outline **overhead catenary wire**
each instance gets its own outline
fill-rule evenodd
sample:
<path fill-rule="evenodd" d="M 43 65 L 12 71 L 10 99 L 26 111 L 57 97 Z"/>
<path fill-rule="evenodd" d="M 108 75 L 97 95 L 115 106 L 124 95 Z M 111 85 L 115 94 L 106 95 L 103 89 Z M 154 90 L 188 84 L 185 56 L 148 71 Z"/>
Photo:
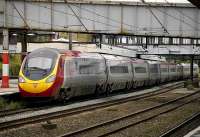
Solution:
<path fill-rule="evenodd" d="M 28 18 L 26 18 L 26 20 L 31 22 L 34 23 L 32 22 L 39 23 L 48 25 L 52 25 L 50 23 L 42 21 L 43 22 L 40 21 Z M 53 25 L 64 29 L 65 29 L 69 27 L 77 26 L 81 26 L 79 25 L 70 25 L 64 26 L 56 24 Z M 14 25 L 19 27 L 23 27 L 20 25 L 15 24 L 17 23 L 10 22 L 6 22 L 9 24 Z M 15 15 L 11 15 L 7 14 L 9 16 L 19 19 L 21 19 L 21 17 Z M 90 31 L 94 31 L 98 32 L 99 31 L 99 32 L 104 31 L 108 31 L 108 30 L 104 30 L 100 29 L 102 30 L 90 30 Z M 171 29 L 168 31 L 178 31 L 180 30 Z M 109 31 L 115 31 L 117 30 L 112 30 L 110 28 Z M 187 31 L 194 31 L 192 30 L 188 30 L 190 29 L 186 30 Z M 4 21 L 0 21 L 0 22 L 4 23 Z M 126 30 L 129 31 L 133 31 L 131 30 Z"/>
<path fill-rule="evenodd" d="M 190 27 L 194 29 L 196 29 L 194 26 L 189 23 L 188 23 L 185 21 L 176 17 L 175 16 L 165 12 L 164 11 L 157 8 L 154 9 L 156 10 L 164 14 L 165 14 L 170 17 L 183 23 L 184 24 L 185 24 Z M 194 31 L 194 30 L 193 29 L 193 31 Z"/>
<path fill-rule="evenodd" d="M 195 23 L 200 24 L 200 22 L 185 14 L 179 9 L 176 9 L 177 13 L 178 12 L 185 17 L 189 19 Z M 166 3 L 170 5 L 171 4 L 167 1 L 169 0 L 165 0 Z"/>
<path fill-rule="evenodd" d="M 80 17 L 86 20 L 92 21 L 96 22 L 100 24 L 103 24 L 111 26 L 115 28 L 118 28 L 118 26 L 113 26 L 115 25 L 108 24 L 98 21 L 90 19 L 85 17 Z M 38 21 L 33 19 L 27 18 L 25 19 L 32 22 L 42 23 L 43 24 L 52 25 L 50 23 Z M 53 10 L 56 12 L 70 15 L 71 16 L 76 16 L 74 14 L 66 13 L 68 12 L 64 12 L 57 10 Z M 68 26 L 81 26 L 79 25 L 73 25 L 63 26 L 55 24 L 53 25 L 64 28 L 68 28 Z M 12 15 L 10 15 L 6 14 L 9 16 L 16 17 L 14 18 L 24 19 L 18 16 Z M 45 6 L 41 6 L 40 4 L 40 7 L 49 9 L 51 9 Z M 11 23 L 9 24 L 13 24 L 13 25 L 15 24 Z M 108 31 L 107 29 L 106 31 Z"/>
<path fill-rule="evenodd" d="M 13 1 L 11 4 L 13 7 L 17 12 L 25 24 L 27 28 L 28 27 L 30 29 L 31 29 L 27 22 L 26 23 L 26 19 L 22 16 L 20 12 L 15 5 Z"/>
<path fill-rule="evenodd" d="M 145 0 L 141 0 L 142 2 L 143 3 L 147 5 L 149 7 L 147 7 L 150 12 L 154 17 L 157 21 L 162 27 L 164 31 L 165 32 L 169 34 L 168 30 L 166 28 L 155 14 L 151 9 L 151 5 L 145 2 Z"/>
<path fill-rule="evenodd" d="M 118 23 L 122 23 L 121 22 L 108 17 L 104 16 L 100 14 L 85 8 L 76 6 L 77 5 L 71 5 L 76 7 L 82 9 L 89 12 L 101 17 L 108 19 L 111 21 Z M 178 18 L 172 15 L 168 14 L 165 15 L 172 17 L 177 20 L 182 22 L 189 26 L 193 26 L 190 24 L 185 22 L 185 21 Z M 194 21 L 195 22 L 199 23 L 200 25 L 200 22 L 195 21 L 195 20 L 188 16 L 184 14 L 179 10 L 179 13 L 180 11 L 182 15 L 185 16 L 190 19 Z M 128 26 L 137 28 L 141 28 L 143 27 L 134 26 L 123 22 L 123 24 Z M 161 22 L 155 14 L 156 13 L 153 13 L 152 9 L 151 12 L 154 16 L 156 18 L 157 18 L 160 23 L 161 25 L 162 23 Z M 152 7 L 153 6 L 149 3 L 145 3 L 143 4 L 147 4 Z M 153 4 L 156 6 L 161 6 L 158 4 Z M 166 14 L 162 11 L 159 12 L 163 12 L 161 13 Z M 166 0 L 165 0 L 166 2 L 168 1 Z M 169 1 L 168 4 L 170 4 Z M 178 10 L 177 8 L 176 10 Z"/>
<path fill-rule="evenodd" d="M 97 20 L 91 19 L 87 17 L 80 17 L 79 15 L 79 18 L 90 21 L 97 22 L 97 23 L 106 25 L 116 28 L 118 28 L 118 26 L 116 26 L 106 23 L 98 21 Z M 74 16 L 75 18 L 75 15 L 67 12 L 53 9 L 54 12 L 61 13 L 67 15 Z M 51 10 L 52 9 L 46 6 L 43 6 L 39 5 L 39 7 L 44 8 Z M 32 5 L 33 5 L 33 4 L 32 3 Z"/>
<path fill-rule="evenodd" d="M 87 18 L 83 17 L 80 17 L 86 20 L 92 21 L 103 24 L 107 25 L 118 28 L 118 26 L 114 26 L 110 24 L 105 23 L 98 21 Z M 76 16 L 74 15 L 73 15 L 72 14 L 61 11 L 53 9 L 55 12 L 59 12 L 65 14 L 69 14 L 67 15 Z M 41 5 L 39 6 L 44 8 L 51 9 L 45 6 L 41 6 Z"/>
<path fill-rule="evenodd" d="M 122 22 L 119 21 L 106 16 L 102 15 L 98 13 L 85 8 L 77 6 L 78 5 L 71 5 L 78 8 L 79 8 L 83 10 L 94 14 L 100 17 L 108 19 L 108 20 L 116 23 L 121 23 L 119 24 L 123 23 L 121 24 L 125 25 L 135 28 L 140 28 L 137 26 L 132 25 Z"/>
<path fill-rule="evenodd" d="M 73 9 L 70 4 L 66 1 L 67 5 L 74 14 L 75 16 L 79 21 L 85 29 L 88 33 L 88 30 L 86 26 L 84 24 L 80 18 Z"/>
<path fill-rule="evenodd" d="M 108 17 L 101 15 L 100 14 L 85 8 L 76 6 L 77 5 L 72 5 L 78 8 L 82 9 L 86 11 L 94 14 L 101 17 L 105 18 L 109 20 L 117 23 L 122 23 L 118 21 Z M 176 20 L 180 21 L 185 24 L 191 27 L 192 28 L 194 28 L 192 25 L 186 22 L 185 21 L 178 18 L 172 15 L 168 14 L 167 14 L 161 10 L 160 10 L 156 8 L 158 11 L 164 14 L 165 14 L 170 17 L 174 18 Z M 166 28 L 155 14 L 150 8 L 150 11 L 152 15 L 153 15 L 162 27 L 162 30 L 163 28 L 166 33 L 169 29 L 167 30 Z M 141 28 L 143 27 L 139 27 L 128 24 L 123 22 L 123 24 L 132 27 L 130 26 L 137 28 Z M 145 3 L 143 4 L 147 4 L 152 7 L 153 6 L 149 3 L 147 3 L 143 0 Z M 156 5 L 160 6 L 161 5 L 155 4 Z M 183 16 L 184 16 L 184 15 L 182 12 Z M 189 18 L 188 15 L 187 17 Z M 177 31 L 179 31 L 178 29 Z M 192 29 L 191 31 L 193 31 Z"/>
<path fill-rule="evenodd" d="M 84 20 L 91 21 L 101 24 L 107 25 L 115 28 L 119 28 L 119 26 L 115 26 L 108 23 L 103 22 L 92 19 L 87 17 L 82 17 L 81 15 L 81 17 L 77 15 L 78 17 Z M 87 9 L 80 7 L 84 10 L 90 12 L 97 15 L 98 16 L 100 16 L 106 18 L 110 21 L 111 21 L 121 24 L 121 22 L 110 18 L 99 14 L 91 11 L 89 10 L 85 10 Z M 67 15 L 76 16 L 72 14 L 67 12 L 53 9 L 54 12 L 61 13 Z M 142 30 L 144 28 L 142 27 L 138 27 L 125 23 L 122 22 L 123 24 L 131 27 L 131 26 Z M 52 10 L 52 9 L 46 6 L 43 6 L 39 5 L 39 7 L 44 8 L 51 10 Z M 160 29 L 158 28 L 152 28 L 155 29 Z M 74 6 L 76 5 L 72 5 L 70 6 Z M 80 8 L 79 6 L 78 8 Z"/>
<path fill-rule="evenodd" d="M 102 24 L 110 26 L 117 28 L 120 26 L 116 26 L 106 23 L 102 22 L 92 19 L 85 17 L 80 17 L 79 15 L 79 18 L 81 18 L 85 20 L 92 21 Z M 53 9 L 54 11 L 60 13 L 69 15 L 74 16 L 76 16 L 72 14 L 67 12 Z M 40 7 L 48 9 L 50 9 L 50 8 L 46 6 L 41 6 L 40 4 Z M 180 21 L 180 19 L 177 19 L 176 17 L 176 19 Z M 138 27 L 136 28 L 140 28 L 142 27 Z M 74 5 L 73 4 L 73 6 L 74 6 Z M 118 21 L 118 23 L 119 23 L 119 22 Z"/>
<path fill-rule="evenodd" d="M 194 29 L 196 29 L 194 26 L 189 23 L 188 23 L 183 19 L 178 18 L 173 15 L 169 14 L 170 13 L 165 12 L 162 10 L 158 8 L 154 7 L 155 10 L 159 11 L 159 12 L 168 16 L 176 20 L 181 22 L 186 25 Z M 153 8 L 152 4 L 149 3 L 147 4 Z M 156 5 L 160 6 L 161 5 L 155 4 Z M 192 31 L 194 31 L 193 29 Z M 169 3 L 168 2 L 168 4 L 169 4 Z M 177 10 L 177 9 L 176 8 L 176 10 Z M 184 14 L 183 13 L 183 15 L 184 15 Z M 185 16 L 186 16 L 186 15 L 185 14 Z"/>

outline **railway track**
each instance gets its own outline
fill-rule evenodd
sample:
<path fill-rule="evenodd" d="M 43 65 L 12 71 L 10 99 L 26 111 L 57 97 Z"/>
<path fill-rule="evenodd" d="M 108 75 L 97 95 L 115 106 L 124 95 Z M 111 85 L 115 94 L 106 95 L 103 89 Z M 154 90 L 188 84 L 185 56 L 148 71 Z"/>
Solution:
<path fill-rule="evenodd" d="M 156 89 L 154 92 L 148 93 L 141 95 L 129 97 L 121 99 L 113 100 L 105 102 L 97 103 L 98 104 L 93 104 L 86 106 L 79 107 L 70 109 L 60 109 L 56 111 L 52 111 L 46 112 L 46 110 L 45 109 L 39 110 L 38 114 L 29 114 L 29 116 L 24 116 L 23 118 L 23 113 L 27 113 L 29 111 L 34 111 L 30 109 L 18 110 L 18 112 L 9 112 L 10 114 L 11 115 L 7 117 L 4 113 L 3 117 L 1 117 L 0 118 L 0 130 L 15 128 L 26 124 L 40 122 L 44 121 L 48 121 L 48 120 L 70 115 L 83 112 L 106 107 L 123 103 L 130 101 L 137 100 L 160 94 L 164 93 L 183 86 L 183 82 L 179 82 L 171 86 L 167 86 L 160 89 Z M 12 114 L 14 114 L 13 118 L 12 115 Z M 42 111 L 43 113 L 40 112 Z M 2 114 L 0 115 L 1 116 L 2 116 Z"/>
<path fill-rule="evenodd" d="M 24 113 L 28 113 L 40 110 L 47 109 L 52 107 L 54 106 L 45 106 L 43 107 L 31 107 L 19 109 L 15 109 L 1 110 L 0 113 L 0 118 L 12 115 L 23 114 Z"/>
<path fill-rule="evenodd" d="M 62 137 L 81 136 L 88 136 L 103 137 L 107 136 L 112 135 L 126 129 L 148 121 L 153 119 L 159 116 L 173 111 L 184 106 L 185 105 L 195 101 L 199 99 L 200 95 L 200 93 L 196 92 L 188 95 L 183 96 L 164 103 L 151 107 L 140 110 L 136 112 L 131 113 L 125 116 L 123 116 L 107 121 L 93 125 L 64 134 L 58 137 Z M 168 137 L 169 133 L 165 135 Z"/>
<path fill-rule="evenodd" d="M 30 111 L 32 110 L 29 108 L 25 108 L 23 109 L 15 109 L 1 110 L 0 113 L 0 117 L 5 117 L 5 116 L 17 114 Z"/>

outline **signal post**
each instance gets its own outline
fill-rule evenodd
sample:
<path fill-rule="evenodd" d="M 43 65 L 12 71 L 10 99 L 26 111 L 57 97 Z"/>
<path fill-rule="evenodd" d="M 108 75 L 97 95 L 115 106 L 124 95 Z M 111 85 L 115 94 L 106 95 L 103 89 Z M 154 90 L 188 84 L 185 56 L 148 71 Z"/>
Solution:
<path fill-rule="evenodd" d="M 9 33 L 8 29 L 3 29 L 3 45 L 2 60 L 2 83 L 1 88 L 9 88 Z"/>

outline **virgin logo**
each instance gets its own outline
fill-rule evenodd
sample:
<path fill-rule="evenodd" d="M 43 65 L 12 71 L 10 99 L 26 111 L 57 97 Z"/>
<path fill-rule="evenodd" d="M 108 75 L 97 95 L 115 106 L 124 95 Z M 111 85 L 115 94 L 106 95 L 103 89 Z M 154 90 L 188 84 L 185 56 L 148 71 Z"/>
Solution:
<path fill-rule="evenodd" d="M 33 83 L 33 87 L 36 88 L 38 84 L 39 83 Z"/>

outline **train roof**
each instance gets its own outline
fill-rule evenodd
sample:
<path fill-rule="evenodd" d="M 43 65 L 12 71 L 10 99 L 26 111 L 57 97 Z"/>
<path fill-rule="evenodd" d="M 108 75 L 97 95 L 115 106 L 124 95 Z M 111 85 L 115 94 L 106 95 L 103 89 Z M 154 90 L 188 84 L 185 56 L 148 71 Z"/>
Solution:
<path fill-rule="evenodd" d="M 147 62 L 150 64 L 160 64 L 160 61 L 152 61 L 148 60 Z"/>
<path fill-rule="evenodd" d="M 147 63 L 147 61 L 142 59 L 132 58 L 132 62 L 135 63 L 139 63 L 137 64 L 142 63 Z"/>

